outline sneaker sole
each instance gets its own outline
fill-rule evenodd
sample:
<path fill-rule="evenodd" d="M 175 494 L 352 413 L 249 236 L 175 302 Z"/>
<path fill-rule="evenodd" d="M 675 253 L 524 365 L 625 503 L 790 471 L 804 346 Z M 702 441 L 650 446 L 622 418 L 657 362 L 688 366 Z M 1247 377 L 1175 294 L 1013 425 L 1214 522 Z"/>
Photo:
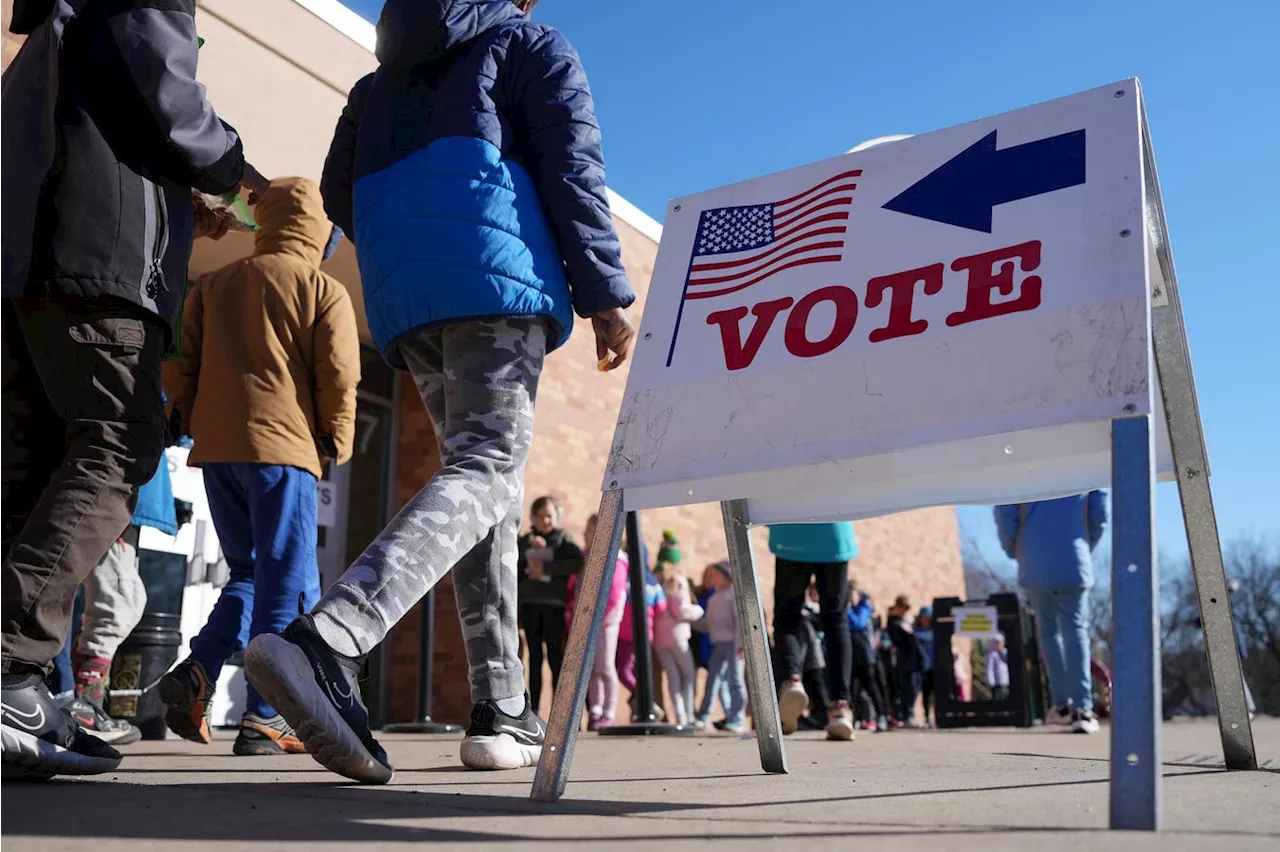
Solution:
<path fill-rule="evenodd" d="M 199 744 L 208 745 L 213 741 L 206 725 L 196 724 L 196 719 L 204 720 L 203 712 L 197 716 L 192 714 L 197 701 L 178 678 L 170 674 L 161 679 L 157 689 L 160 699 L 166 706 L 165 722 L 168 729 L 183 739 Z"/>
<path fill-rule="evenodd" d="M 3 744 L 3 778 L 14 780 L 46 780 L 56 775 L 97 775 L 115 770 L 120 765 L 120 758 L 106 758 L 84 755 L 39 739 L 31 734 L 4 725 L 1 736 Z"/>
<path fill-rule="evenodd" d="M 331 771 L 361 783 L 386 784 L 393 778 L 393 771 L 373 757 L 317 684 L 310 660 L 300 648 L 275 634 L 261 634 L 250 643 L 243 656 L 246 674 L 255 688 L 282 715 L 315 760 Z"/>
<path fill-rule="evenodd" d="M 1100 729 L 1099 723 L 1095 722 L 1077 722 L 1071 726 L 1071 733 L 1090 734 L 1097 733 Z"/>
<path fill-rule="evenodd" d="M 142 736 L 140 729 L 131 725 L 128 730 L 111 733 L 103 732 L 90 727 L 81 726 L 82 730 L 91 735 L 96 737 L 113 746 L 132 744 L 141 740 Z"/>
<path fill-rule="evenodd" d="M 840 720 L 830 723 L 826 728 L 827 740 L 846 741 L 851 741 L 855 739 L 854 727 L 852 723 Z"/>
<path fill-rule="evenodd" d="M 524 768 L 536 765 L 541 757 L 542 745 L 529 746 L 518 743 L 510 734 L 499 734 L 495 736 L 477 736 L 465 738 L 461 745 L 461 760 L 464 766 L 476 770 L 507 770 Z"/>
<path fill-rule="evenodd" d="M 782 731 L 784 735 L 794 733 L 798 727 L 798 721 L 808 704 L 808 697 L 804 693 L 796 691 L 786 691 L 779 697 L 779 714 Z"/>

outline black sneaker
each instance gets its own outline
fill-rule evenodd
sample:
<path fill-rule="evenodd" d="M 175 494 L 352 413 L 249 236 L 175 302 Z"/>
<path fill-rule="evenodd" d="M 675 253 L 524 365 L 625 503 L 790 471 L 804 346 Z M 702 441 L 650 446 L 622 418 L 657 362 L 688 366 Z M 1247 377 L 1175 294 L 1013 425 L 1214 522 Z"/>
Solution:
<path fill-rule="evenodd" d="M 120 764 L 121 754 L 100 739 L 83 731 L 69 713 L 55 702 L 41 676 L 32 674 L 24 676 L 6 675 L 0 693 L 0 732 L 3 754 L 3 778 L 8 779 L 45 780 L 58 774 L 89 775 L 113 771 Z"/>
<path fill-rule="evenodd" d="M 83 696 L 76 696 L 72 694 L 63 699 L 55 699 L 71 716 L 82 729 L 108 743 L 115 745 L 127 745 L 139 741 L 142 736 L 138 728 L 126 720 L 111 717 L 101 708 Z"/>
<path fill-rule="evenodd" d="M 311 615 L 302 615 L 279 634 L 261 634 L 251 641 L 244 654 L 245 671 L 249 680 L 267 702 L 275 707 L 315 759 L 329 770 L 362 783 L 385 784 L 391 780 L 394 771 L 385 752 L 370 732 L 368 714 L 360 695 L 358 676 L 363 666 L 363 658 L 346 657 L 333 651 L 316 632 Z"/>
<path fill-rule="evenodd" d="M 524 711 L 518 716 L 511 716 L 503 712 L 495 701 L 486 700 L 478 703 L 473 708 L 470 725 L 461 746 L 461 761 L 468 768 L 480 770 L 516 769 L 533 766 L 539 761 L 545 737 L 545 725 L 532 709 L 526 694 Z"/>

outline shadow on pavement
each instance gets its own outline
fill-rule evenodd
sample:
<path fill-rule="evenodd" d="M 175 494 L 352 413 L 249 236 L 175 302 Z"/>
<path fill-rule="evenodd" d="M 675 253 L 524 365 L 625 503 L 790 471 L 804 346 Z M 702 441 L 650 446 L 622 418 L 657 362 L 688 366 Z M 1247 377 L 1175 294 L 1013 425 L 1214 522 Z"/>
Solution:
<path fill-rule="evenodd" d="M 511 816 L 654 818 L 682 813 L 731 812 L 714 818 L 725 829 L 722 837 L 745 838 L 777 836 L 777 823 L 788 821 L 776 808 L 898 798 L 989 793 L 1033 787 L 1064 787 L 1106 784 L 1105 778 L 1002 786 L 811 797 L 790 801 L 775 800 L 740 803 L 563 800 L 553 806 L 529 801 L 525 796 L 489 795 L 465 791 L 415 791 L 305 782 L 174 784 L 140 785 L 116 781 L 57 781 L 40 784 L 5 783 L 2 808 L 4 835 L 172 840 L 403 842 L 611 842 L 630 839 L 707 840 L 706 823 L 699 819 L 700 830 L 681 836 L 678 817 L 664 824 L 661 832 L 629 838 L 599 832 L 600 824 L 585 823 L 580 836 L 548 836 L 523 829 L 483 828 L 484 818 Z M 847 828 L 818 823 L 826 831 L 797 831 L 811 838 L 1061 831 L 1068 829 L 1010 825 L 908 826 L 851 821 Z M 424 826 L 418 820 L 471 816 L 480 827 L 474 830 Z M 743 812 L 766 807 L 782 818 Z M 1217 774 L 1217 769 L 1178 775 Z M 552 831 L 563 831 L 563 823 L 547 826 Z M 57 818 L 53 814 L 75 814 L 75 819 Z"/>

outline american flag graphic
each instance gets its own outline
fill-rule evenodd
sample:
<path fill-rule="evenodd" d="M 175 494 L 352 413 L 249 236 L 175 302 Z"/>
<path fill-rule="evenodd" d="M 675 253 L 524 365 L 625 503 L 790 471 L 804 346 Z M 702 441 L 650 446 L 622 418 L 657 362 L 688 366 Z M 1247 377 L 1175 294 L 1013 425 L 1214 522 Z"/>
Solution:
<path fill-rule="evenodd" d="M 861 170 L 850 170 L 834 176 L 788 198 L 771 203 L 704 210 L 700 215 L 691 260 L 667 362 L 670 366 L 685 302 L 722 296 L 744 290 L 785 270 L 801 266 L 840 260 L 853 196 Z"/>

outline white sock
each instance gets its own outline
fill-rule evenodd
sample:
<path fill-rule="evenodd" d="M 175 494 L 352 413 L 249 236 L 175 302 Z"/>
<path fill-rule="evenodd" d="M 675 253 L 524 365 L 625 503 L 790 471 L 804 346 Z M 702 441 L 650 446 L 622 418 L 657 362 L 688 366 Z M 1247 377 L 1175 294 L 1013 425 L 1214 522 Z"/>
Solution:
<path fill-rule="evenodd" d="M 522 695 L 514 697 L 496 700 L 495 702 L 503 713 L 513 717 L 517 717 L 521 715 L 525 708 L 525 697 Z"/>

